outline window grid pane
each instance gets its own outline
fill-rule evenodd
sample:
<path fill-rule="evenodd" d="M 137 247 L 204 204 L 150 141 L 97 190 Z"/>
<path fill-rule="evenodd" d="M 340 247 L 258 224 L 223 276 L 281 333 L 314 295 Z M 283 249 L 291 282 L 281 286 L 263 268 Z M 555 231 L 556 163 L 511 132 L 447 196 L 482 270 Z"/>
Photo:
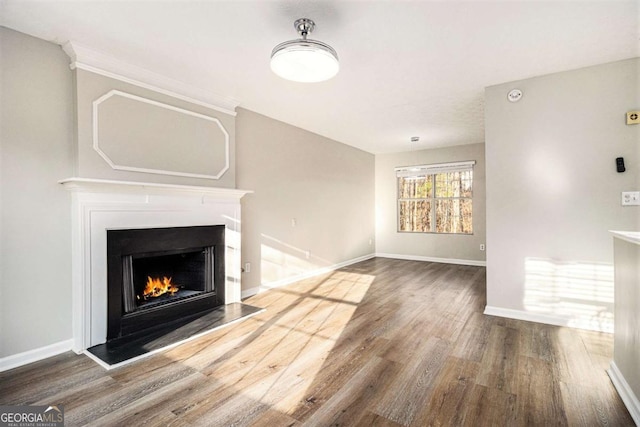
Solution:
<path fill-rule="evenodd" d="M 472 227 L 472 206 L 471 199 L 461 198 L 453 198 L 449 199 L 436 199 L 436 233 L 447 233 L 470 234 L 473 232 Z"/>
<path fill-rule="evenodd" d="M 399 215 L 399 231 L 412 232 L 431 232 L 431 201 L 427 200 L 401 200 L 398 207 Z"/>
<path fill-rule="evenodd" d="M 453 172 L 436 174 L 436 193 L 435 197 L 440 198 L 463 197 L 470 198 L 472 189 L 472 171 L 464 171 L 460 172 Z"/>
<path fill-rule="evenodd" d="M 424 199 L 432 196 L 431 195 L 433 184 L 433 176 L 430 175 L 425 177 L 421 177 L 399 178 L 398 181 L 399 186 L 398 189 L 398 195 L 399 199 Z"/>

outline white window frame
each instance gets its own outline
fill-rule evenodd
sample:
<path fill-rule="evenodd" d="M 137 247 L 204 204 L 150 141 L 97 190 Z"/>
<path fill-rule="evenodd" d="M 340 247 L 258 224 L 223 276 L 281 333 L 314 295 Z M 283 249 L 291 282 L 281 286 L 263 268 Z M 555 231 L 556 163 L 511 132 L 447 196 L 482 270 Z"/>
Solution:
<path fill-rule="evenodd" d="M 458 162 L 433 164 L 401 167 L 395 168 L 396 178 L 396 193 L 397 197 L 396 212 L 396 230 L 400 233 L 444 234 L 467 235 L 473 235 L 473 233 L 454 233 L 438 232 L 436 228 L 437 223 L 437 219 L 435 215 L 435 202 L 439 199 L 456 199 L 451 197 L 444 198 L 440 197 L 436 197 L 436 175 L 441 173 L 473 171 L 476 161 L 464 161 Z M 430 231 L 404 231 L 400 230 L 400 204 L 407 201 L 430 201 L 434 204 L 431 208 L 432 219 L 431 217 Z M 433 182 L 430 196 L 425 198 L 400 198 L 398 178 L 405 178 L 412 177 L 419 178 L 428 176 L 431 175 Z M 457 199 L 470 199 L 473 206 L 473 183 L 474 179 L 472 174 L 471 197 L 460 197 Z"/>

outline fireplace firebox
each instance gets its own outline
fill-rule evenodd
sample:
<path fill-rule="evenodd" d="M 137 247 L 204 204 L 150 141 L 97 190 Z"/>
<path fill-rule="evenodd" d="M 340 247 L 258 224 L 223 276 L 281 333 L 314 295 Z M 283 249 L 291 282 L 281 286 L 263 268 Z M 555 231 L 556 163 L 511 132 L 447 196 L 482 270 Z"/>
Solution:
<path fill-rule="evenodd" d="M 195 316 L 224 303 L 225 259 L 225 225 L 117 230 L 107 230 L 107 263 L 108 275 L 107 284 L 108 298 L 107 341 L 162 327 L 166 328 L 168 324 Z"/>

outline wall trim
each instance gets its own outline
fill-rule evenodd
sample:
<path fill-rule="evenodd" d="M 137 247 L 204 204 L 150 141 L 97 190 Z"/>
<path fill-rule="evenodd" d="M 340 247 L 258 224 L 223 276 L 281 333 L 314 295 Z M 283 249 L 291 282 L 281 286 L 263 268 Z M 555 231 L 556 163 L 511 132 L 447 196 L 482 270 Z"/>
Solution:
<path fill-rule="evenodd" d="M 616 390 L 620 396 L 636 425 L 640 425 L 640 401 L 631 388 L 614 361 L 610 362 L 610 368 L 607 372 Z"/>
<path fill-rule="evenodd" d="M 93 148 L 113 170 L 118 170 L 129 171 L 174 176 L 178 176 L 218 180 L 229 169 L 230 161 L 230 138 L 229 134 L 222 124 L 217 118 L 209 116 L 163 103 L 143 97 L 131 94 L 118 90 L 112 90 L 93 101 Z M 118 165 L 103 151 L 99 145 L 99 108 L 102 103 L 114 96 L 118 96 L 184 114 L 215 123 L 223 134 L 225 139 L 225 164 L 216 175 L 199 174 L 193 173 L 154 169 L 138 167 Z"/>
<path fill-rule="evenodd" d="M 0 372 L 6 371 L 61 354 L 62 353 L 72 350 L 73 343 L 73 339 L 69 339 L 64 341 L 12 355 L 6 357 L 0 358 Z"/>
<path fill-rule="evenodd" d="M 547 324 L 559 326 L 569 327 L 569 323 L 570 319 L 558 316 L 549 315 L 537 313 L 533 313 L 525 311 L 492 306 L 485 306 L 484 314 L 492 316 L 501 317 Z"/>
<path fill-rule="evenodd" d="M 235 110 L 240 103 L 235 99 L 207 92 L 195 87 L 165 76 L 125 62 L 72 41 L 62 45 L 63 51 L 71 58 L 70 69 L 81 69 L 87 71 L 170 96 L 227 114 L 236 116 Z"/>
<path fill-rule="evenodd" d="M 478 266 L 486 266 L 486 261 L 476 260 L 470 260 L 458 259 L 446 258 L 430 257 L 415 255 L 394 254 L 386 253 L 376 253 L 375 256 L 377 257 L 397 259 L 406 260 L 417 261 L 421 261 L 441 263 L 461 265 Z"/>
<path fill-rule="evenodd" d="M 258 286 L 259 287 L 254 287 L 244 290 L 241 291 L 241 300 L 248 298 L 257 294 L 260 293 L 260 287 Z"/>
<path fill-rule="evenodd" d="M 372 253 L 366 255 L 324 267 L 313 270 L 287 278 L 262 284 L 258 287 L 249 288 L 241 292 L 241 299 L 244 299 L 271 289 L 282 287 L 306 279 L 333 271 L 353 264 L 374 258 L 376 255 Z"/>
<path fill-rule="evenodd" d="M 492 306 L 485 306 L 484 314 L 493 316 L 533 322 L 565 327 L 596 331 L 606 333 L 612 333 L 612 331 L 601 328 L 587 326 L 579 324 L 572 324 L 573 319 L 565 317 L 545 314 L 528 312 L 523 310 L 518 310 Z"/>

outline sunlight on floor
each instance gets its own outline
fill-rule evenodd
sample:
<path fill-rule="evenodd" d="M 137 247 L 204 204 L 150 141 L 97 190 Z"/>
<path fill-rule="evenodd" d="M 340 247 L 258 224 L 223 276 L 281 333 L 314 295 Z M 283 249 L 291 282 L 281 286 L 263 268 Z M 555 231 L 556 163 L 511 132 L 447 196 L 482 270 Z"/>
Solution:
<path fill-rule="evenodd" d="M 258 323 L 258 335 L 245 345 L 239 346 L 240 350 L 213 370 L 210 375 L 229 386 L 240 386 L 246 391 L 243 395 L 284 412 L 306 397 L 305 392 L 323 365 L 324 361 L 347 326 L 374 279 L 374 276 L 343 272 L 335 272 L 318 279 L 308 279 L 309 286 L 300 291 L 294 291 L 284 288 L 271 290 L 266 294 L 281 311 L 276 316 L 265 322 L 258 316 L 254 318 Z M 313 369 L 309 370 L 309 358 L 318 359 Z"/>
<path fill-rule="evenodd" d="M 183 364 L 194 368 L 220 383 L 221 389 L 236 388 L 244 390 L 229 405 L 244 405 L 249 398 L 253 405 L 262 404 L 284 413 L 304 401 L 306 393 L 320 370 L 330 368 L 325 363 L 346 327 L 355 327 L 352 318 L 376 277 L 371 275 L 329 270 L 330 262 L 270 236 L 262 235 L 260 266 L 261 287 L 267 288 L 271 285 L 276 287 L 247 300 L 248 304 L 266 308 L 264 315 L 259 314 L 211 338 L 210 342 L 198 340 L 166 355 L 182 359 Z M 292 277 L 304 277 L 305 273 L 315 275 L 296 282 L 295 289 L 280 286 Z M 351 349 L 347 341 L 342 351 Z"/>
<path fill-rule="evenodd" d="M 608 332 L 613 332 L 613 303 L 614 293 L 613 284 L 614 280 L 613 265 L 609 264 L 572 261 L 561 261 L 549 259 L 533 258 L 525 258 L 525 288 L 524 305 L 526 310 L 531 312 L 570 318 L 569 326 Z"/>

